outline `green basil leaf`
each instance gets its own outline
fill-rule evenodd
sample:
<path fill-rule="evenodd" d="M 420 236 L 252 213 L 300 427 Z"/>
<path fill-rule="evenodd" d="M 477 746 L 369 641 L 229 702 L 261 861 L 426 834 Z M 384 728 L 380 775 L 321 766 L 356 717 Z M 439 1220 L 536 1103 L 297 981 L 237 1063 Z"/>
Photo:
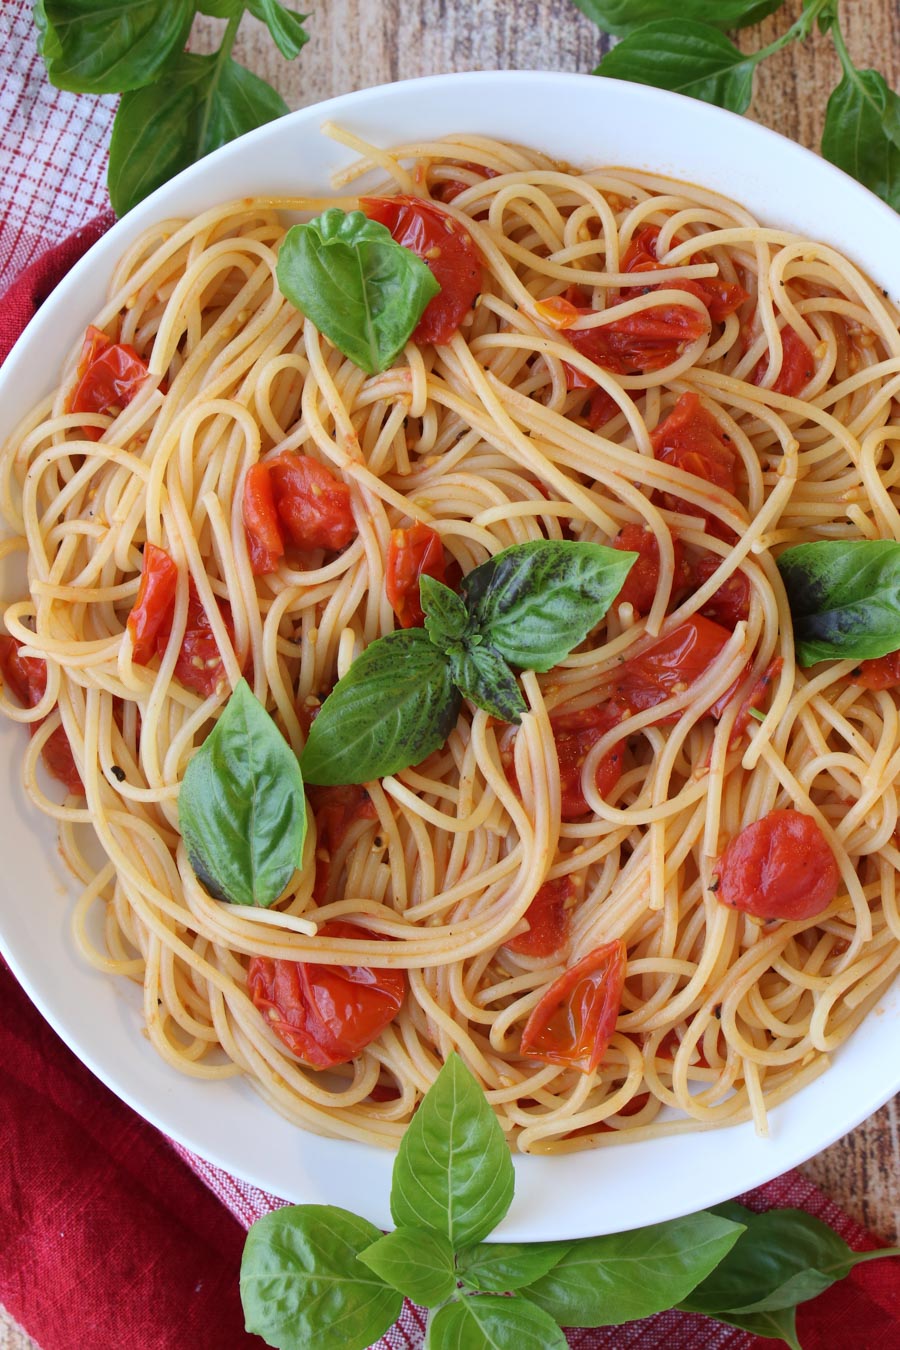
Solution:
<path fill-rule="evenodd" d="M 509 1149 L 499 1123 L 482 1090 L 457 1053 L 452 1052 L 425 1096 L 404 1135 L 394 1164 L 390 1203 L 394 1224 L 425 1227 L 446 1238 L 454 1250 L 480 1242 L 497 1226 L 509 1209 L 514 1189 L 514 1171 Z"/>
<path fill-rule="evenodd" d="M 515 676 L 502 656 L 489 644 L 473 645 L 448 652 L 453 679 L 463 695 L 501 721 L 518 725 L 527 707 Z"/>
<path fill-rule="evenodd" d="M 564 1242 L 537 1242 L 524 1244 L 484 1243 L 459 1253 L 457 1260 L 458 1276 L 467 1286 L 480 1292 L 499 1293 L 525 1288 L 549 1272 L 570 1251 L 571 1245 Z"/>
<path fill-rule="evenodd" d="M 802 1350 L 796 1331 L 796 1306 L 775 1311 L 757 1313 L 717 1315 L 716 1320 L 737 1328 L 759 1337 L 782 1341 L 793 1350 Z"/>
<path fill-rule="evenodd" d="M 221 52 L 206 56 L 182 53 L 155 84 L 123 95 L 115 119 L 110 146 L 108 182 L 113 209 L 120 216 L 177 173 L 225 143 L 288 112 L 287 105 L 269 85 Z"/>
<path fill-rule="evenodd" d="M 240 1290 L 247 1330 L 282 1350 L 367 1350 L 396 1320 L 402 1308 L 402 1296 L 355 1259 L 381 1235 L 377 1228 L 360 1217 L 337 1207 L 318 1205 L 285 1206 L 258 1219 L 249 1230 L 241 1263 Z"/>
<path fill-rule="evenodd" d="M 242 14 L 246 7 L 243 0 L 201 0 L 198 7 L 200 13 L 214 17 L 226 19 L 237 17 Z"/>
<path fill-rule="evenodd" d="M 118 0 L 114 5 L 107 0 L 40 0 L 34 14 L 39 31 L 39 48 L 51 82 L 59 88 L 75 92 L 111 93 L 137 89 L 156 79 L 172 55 L 184 47 L 194 14 L 192 0 Z"/>
<path fill-rule="evenodd" d="M 416 1303 L 428 1307 L 434 1307 L 451 1296 L 457 1287 L 453 1250 L 446 1238 L 435 1232 L 420 1228 L 404 1226 L 380 1238 L 359 1255 L 359 1259 L 386 1282 Z"/>
<path fill-rule="evenodd" d="M 623 37 L 649 22 L 671 18 L 673 7 L 671 0 L 574 0 L 577 8 L 604 31 Z M 755 25 L 780 8 L 785 0 L 711 0 L 680 0 L 677 7 L 679 18 L 704 22 L 724 31 Z"/>
<path fill-rule="evenodd" d="M 874 70 L 851 70 L 845 70 L 841 83 L 833 90 L 828 101 L 821 145 L 824 157 L 856 178 L 895 209 L 900 210 L 900 96 L 889 87 L 881 74 Z"/>
<path fill-rule="evenodd" d="M 703 1212 L 621 1234 L 579 1240 L 548 1274 L 528 1288 L 528 1297 L 544 1309 L 562 1325 L 580 1327 L 623 1324 L 670 1308 L 681 1300 L 712 1271 L 736 1243 L 744 1228 L 720 1216 Z"/>
<path fill-rule="evenodd" d="M 309 38 L 303 26 L 304 20 L 310 16 L 298 14 L 277 0 L 248 0 L 248 7 L 255 18 L 266 24 L 273 39 L 281 53 L 290 60 L 296 57 Z"/>
<path fill-rule="evenodd" d="M 594 72 L 598 75 L 640 83 L 676 92 L 709 102 L 741 114 L 750 105 L 755 58 L 744 54 L 724 35 L 708 24 L 679 18 L 647 24 L 624 39 L 604 57 Z"/>
<path fill-rule="evenodd" d="M 300 763 L 307 782 L 326 785 L 361 783 L 389 775 L 420 761 L 444 743 L 456 722 L 461 699 L 451 679 L 449 662 L 420 628 L 394 632 L 373 642 L 356 660 L 325 701 L 313 724 Z"/>
<path fill-rule="evenodd" d="M 441 582 L 423 573 L 419 581 L 421 606 L 424 614 L 424 625 L 430 639 L 439 649 L 445 652 L 461 638 L 467 626 L 469 617 L 467 608 L 459 595 Z"/>
<path fill-rule="evenodd" d="M 484 1295 L 463 1298 L 439 1309 L 430 1322 L 424 1350 L 567 1350 L 567 1341 L 561 1330 L 548 1315 L 523 1298 L 509 1298 Z"/>
<path fill-rule="evenodd" d="M 295 755 L 272 720 L 243 679 L 237 686 L 212 732 L 188 763 L 178 800 L 179 826 L 193 870 L 213 897 L 241 904 L 268 907 L 282 894 L 301 862 L 306 826 L 306 805 L 300 768 Z"/>
<path fill-rule="evenodd" d="M 278 256 L 277 277 L 282 294 L 308 317 L 343 354 L 370 375 L 387 369 L 404 348 L 428 303 L 441 289 L 427 265 L 408 249 L 394 241 L 389 230 L 360 211 L 346 212 L 332 207 L 307 224 L 293 226 L 285 237 Z"/>
<path fill-rule="evenodd" d="M 638 555 L 589 543 L 545 540 L 510 546 L 464 576 L 459 590 L 470 612 L 469 635 L 479 636 L 511 664 L 529 670 L 546 671 L 564 659 L 604 617 Z"/>
<path fill-rule="evenodd" d="M 785 550 L 778 558 L 778 565 L 786 590 L 792 617 L 798 662 L 804 667 L 826 659 L 872 659 L 900 649 L 900 543 L 890 540 L 858 540 L 854 541 L 824 541 L 799 545 Z"/>

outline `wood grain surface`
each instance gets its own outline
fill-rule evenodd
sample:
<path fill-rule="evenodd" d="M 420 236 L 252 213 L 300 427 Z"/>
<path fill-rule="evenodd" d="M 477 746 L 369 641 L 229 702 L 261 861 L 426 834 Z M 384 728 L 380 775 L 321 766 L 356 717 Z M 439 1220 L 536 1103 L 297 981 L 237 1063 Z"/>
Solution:
<path fill-rule="evenodd" d="M 280 90 L 291 108 L 299 108 L 340 93 L 433 73 L 486 69 L 539 69 L 590 72 L 610 43 L 568 0 L 318 0 L 295 6 L 312 10 L 307 25 L 311 39 L 295 63 L 284 61 L 257 20 L 244 18 L 233 55 Z M 849 1213 L 890 1242 L 900 1236 L 900 1112 L 897 1098 L 844 1139 L 814 1158 L 803 1169 Z M 802 48 L 794 44 L 766 62 L 758 72 L 752 117 L 813 149 L 818 147 L 827 96 L 839 77 L 839 66 L 829 40 L 816 33 Z M 879 69 L 894 89 L 900 89 L 900 0 L 844 0 L 841 12 L 846 41 L 857 65 Z M 751 51 L 773 39 L 801 9 L 801 0 L 789 0 L 782 12 L 739 36 L 740 45 Z M 223 24 L 214 19 L 198 18 L 190 45 L 198 53 L 215 49 Z M 0 1350 L 29 1350 L 34 1344 L 8 1319 L 0 1315 Z"/>

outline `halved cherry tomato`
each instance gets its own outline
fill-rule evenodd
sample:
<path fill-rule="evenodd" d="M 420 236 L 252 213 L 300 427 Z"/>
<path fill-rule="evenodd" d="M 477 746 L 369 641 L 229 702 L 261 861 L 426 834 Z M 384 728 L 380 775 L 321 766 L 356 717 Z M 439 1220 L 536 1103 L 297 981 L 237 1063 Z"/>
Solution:
<path fill-rule="evenodd" d="M 576 820 L 591 811 L 582 791 L 582 768 L 589 752 L 599 739 L 622 720 L 624 709 L 616 702 L 603 702 L 581 710 L 566 712 L 555 712 L 549 716 L 559 763 L 561 802 L 561 820 Z M 600 759 L 595 771 L 595 784 L 600 797 L 606 797 L 618 783 L 623 768 L 625 748 L 624 742 L 619 741 Z"/>
<path fill-rule="evenodd" d="M 696 296 L 705 304 L 714 322 L 722 322 L 739 308 L 750 296 L 741 286 L 718 277 L 711 278 L 678 280 L 662 283 L 668 288 L 686 291 Z M 621 267 L 622 272 L 665 272 L 668 266 L 659 263 L 657 254 L 660 229 L 654 226 L 645 226 L 634 235 L 622 260 Z M 622 291 L 622 298 L 628 298 L 643 292 L 638 288 L 629 288 Z M 706 255 L 701 252 L 691 257 L 690 262 L 707 262 Z M 676 236 L 672 244 L 685 242 Z"/>
<path fill-rule="evenodd" d="M 639 554 L 615 600 L 616 605 L 626 602 L 631 604 L 637 616 L 645 616 L 651 608 L 658 588 L 660 571 L 659 548 L 656 536 L 648 529 L 637 524 L 629 523 L 623 527 L 612 541 L 611 547 L 625 551 L 633 551 Z M 685 561 L 680 541 L 674 536 L 673 543 L 675 575 L 672 594 L 676 599 L 690 582 L 690 571 Z"/>
<path fill-rule="evenodd" d="M 796 921 L 813 918 L 828 908 L 838 894 L 840 872 L 832 850 L 815 819 L 796 810 L 777 809 L 742 830 L 729 843 L 719 861 L 717 899 L 729 906 L 764 920 Z"/>
<path fill-rule="evenodd" d="M 285 551 L 272 484 L 269 463 L 256 463 L 250 467 L 245 477 L 242 504 L 242 516 L 245 529 L 252 572 L 255 576 L 268 574 L 276 571 Z"/>
<path fill-rule="evenodd" d="M 606 1051 L 618 1017 L 624 985 L 627 954 L 624 942 L 617 940 L 596 948 L 553 982 L 533 1010 L 523 1031 L 520 1049 L 524 1056 L 590 1073 L 594 1072 Z"/>
<path fill-rule="evenodd" d="M 171 614 L 175 599 L 178 573 L 176 565 L 164 548 L 148 543 L 144 547 L 141 579 L 136 600 L 127 620 L 127 626 L 132 638 L 134 663 L 147 665 L 157 650 L 157 637 L 167 618 L 171 626 Z"/>
<path fill-rule="evenodd" d="M 78 368 L 78 382 L 69 399 L 67 410 L 71 412 L 98 412 L 115 416 L 133 399 L 148 377 L 148 365 L 129 344 L 115 343 L 102 331 L 90 325 L 86 333 Z M 86 426 L 81 429 L 88 440 L 99 440 L 102 433 L 102 428 Z"/>
<path fill-rule="evenodd" d="M 781 338 L 783 353 L 781 369 L 772 389 L 776 392 L 791 397 L 797 397 L 815 375 L 815 362 L 812 353 L 794 329 L 786 325 L 781 329 Z M 756 366 L 751 377 L 751 382 L 759 386 L 765 377 L 769 367 L 768 356 L 763 356 Z"/>
<path fill-rule="evenodd" d="M 336 551 L 344 548 L 358 533 L 352 510 L 350 489 L 324 466 L 310 457 L 284 450 L 264 463 L 269 476 L 277 515 L 290 541 L 300 549 L 321 548 Z"/>
<path fill-rule="evenodd" d="M 353 1060 L 384 1031 L 400 1010 L 408 985 L 404 970 L 294 962 L 254 956 L 248 968 L 248 991 L 255 1005 L 284 1044 L 304 1063 L 317 1070 L 327 1069 Z M 376 936 L 355 925 L 334 920 L 318 930 L 322 937 L 355 938 Z"/>
<path fill-rule="evenodd" d="M 430 200 L 400 195 L 387 198 L 361 198 L 360 206 L 366 214 L 389 229 L 394 240 L 412 251 L 427 264 L 442 290 L 428 303 L 412 336 L 413 342 L 442 344 L 448 342 L 473 304 L 482 284 L 481 257 L 472 237 L 463 225 Z"/>
<path fill-rule="evenodd" d="M 24 707 L 34 707 L 40 702 L 46 692 L 47 676 L 46 662 L 42 658 L 20 656 L 22 644 L 8 635 L 0 635 L 0 673 L 5 684 Z M 42 749 L 42 759 L 49 774 L 64 784 L 69 792 L 84 796 L 84 789 L 65 730 L 60 726 L 49 736 Z M 42 722 L 30 723 L 31 735 L 35 734 Z"/>
<path fill-rule="evenodd" d="M 733 573 L 714 593 L 699 612 L 703 616 L 733 631 L 737 623 L 749 617 L 750 583 L 745 573 L 739 569 Z M 693 566 L 693 580 L 695 589 L 699 589 L 713 574 L 724 560 L 717 555 L 709 553 L 699 559 Z"/>
<path fill-rule="evenodd" d="M 850 675 L 851 681 L 865 688 L 876 691 L 894 688 L 900 686 L 900 649 L 881 657 L 864 660 Z"/>
<path fill-rule="evenodd" d="M 614 320 L 602 326 L 578 330 L 566 329 L 566 339 L 583 355 L 601 367 L 619 375 L 643 374 L 661 369 L 676 360 L 687 344 L 703 336 L 708 327 L 702 316 L 688 306 L 665 304 Z M 587 387 L 594 382 L 567 365 L 568 388 Z M 589 307 L 576 307 L 578 315 L 587 315 L 596 312 Z"/>
<path fill-rule="evenodd" d="M 401 626 L 406 628 L 423 626 L 424 614 L 421 608 L 419 582 L 423 574 L 442 582 L 446 579 L 446 562 L 442 542 L 437 532 L 417 521 L 409 528 L 392 530 L 386 559 L 385 580 L 387 597 Z"/>
<path fill-rule="evenodd" d="M 688 689 L 718 657 L 731 635 L 719 625 L 700 616 L 693 616 L 639 653 L 627 659 L 616 679 L 616 699 L 634 711 L 643 711 L 656 706 L 675 694 Z M 677 721 L 680 713 L 673 713 L 661 719 L 659 724 Z M 724 702 L 720 699 L 709 711 L 719 716 Z"/>
<path fill-rule="evenodd" d="M 446 204 L 452 201 L 463 192 L 467 190 L 471 185 L 461 180 L 445 180 L 435 185 L 431 192 L 434 199 Z M 468 162 L 460 162 L 458 167 L 469 171 L 475 175 L 487 179 L 499 176 L 497 171 L 486 166 Z"/>
<path fill-rule="evenodd" d="M 225 667 L 209 619 L 192 582 L 190 582 L 186 626 L 180 651 L 175 664 L 174 675 L 185 687 L 193 690 L 205 698 L 210 696 L 225 678 Z M 160 655 L 164 654 L 171 633 L 173 610 L 169 611 L 159 627 L 156 638 L 156 650 Z M 218 605 L 229 636 L 233 642 L 233 626 L 230 606 L 224 601 L 219 601 Z"/>
<path fill-rule="evenodd" d="M 569 912 L 575 893 L 575 886 L 571 876 L 567 875 L 544 883 L 535 894 L 524 916 L 529 925 L 528 930 L 509 939 L 503 944 L 508 950 L 517 954 L 539 957 L 549 956 L 561 949 L 567 941 L 569 929 Z"/>
<path fill-rule="evenodd" d="M 702 405 L 696 393 L 688 392 L 681 396 L 670 413 L 651 434 L 651 442 L 656 459 L 663 463 L 668 463 L 732 494 L 736 493 L 736 458 L 726 441 L 726 437 L 714 416 Z M 672 511 L 681 509 L 690 514 L 697 515 L 697 508 L 667 494 L 663 495 L 665 503 Z"/>

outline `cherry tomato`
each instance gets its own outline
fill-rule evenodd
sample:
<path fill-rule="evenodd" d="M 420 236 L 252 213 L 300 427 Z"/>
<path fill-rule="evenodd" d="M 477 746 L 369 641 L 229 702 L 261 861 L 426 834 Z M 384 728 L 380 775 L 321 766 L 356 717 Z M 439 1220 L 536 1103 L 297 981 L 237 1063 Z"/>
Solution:
<path fill-rule="evenodd" d="M 210 696 L 225 678 L 224 664 L 206 612 L 191 581 L 189 593 L 186 627 L 180 651 L 174 669 L 174 675 L 183 686 L 193 690 L 205 698 Z M 161 623 L 156 635 L 156 650 L 160 656 L 164 653 L 171 633 L 173 610 L 169 611 Z M 233 642 L 233 627 L 230 606 L 225 601 L 218 601 L 219 608 L 229 635 Z"/>
<path fill-rule="evenodd" d="M 360 785 L 309 787 L 308 793 L 315 817 L 317 833 L 316 870 L 314 896 L 322 903 L 330 880 L 333 856 L 339 848 L 348 830 L 355 821 L 362 819 L 377 820 L 377 811 L 367 791 Z"/>
<path fill-rule="evenodd" d="M 322 548 L 333 551 L 343 549 L 358 534 L 352 511 L 350 488 L 312 458 L 289 451 L 284 451 L 264 462 L 269 474 L 276 512 L 289 540 L 300 549 Z"/>
<path fill-rule="evenodd" d="M 77 373 L 78 381 L 69 399 L 67 410 L 71 412 L 98 412 L 115 416 L 133 399 L 148 377 L 148 366 L 130 345 L 113 342 L 101 331 L 90 325 L 86 334 Z M 103 432 L 100 427 L 86 426 L 81 429 L 89 440 L 98 440 Z"/>
<path fill-rule="evenodd" d="M 700 314 L 686 306 L 665 304 L 615 320 L 601 327 L 566 331 L 566 338 L 582 355 L 615 374 L 624 375 L 642 374 L 658 370 L 672 363 L 680 355 L 687 344 L 703 336 L 709 327 Z M 568 385 L 570 389 L 589 386 L 593 381 L 567 366 Z M 595 313 L 591 308 L 576 307 L 578 314 L 585 315 Z"/>
<path fill-rule="evenodd" d="M 703 616 L 733 631 L 737 623 L 748 618 L 750 597 L 750 582 L 743 570 L 737 570 L 719 587 L 699 612 Z M 695 589 L 699 589 L 713 574 L 721 564 L 722 558 L 709 552 L 696 562 L 693 569 L 693 580 Z"/>
<path fill-rule="evenodd" d="M 900 685 L 900 649 L 881 657 L 865 660 L 849 675 L 852 682 L 870 690 L 882 690 L 894 688 Z"/>
<path fill-rule="evenodd" d="M 539 957 L 549 956 L 561 949 L 568 939 L 569 925 L 569 912 L 575 893 L 575 886 L 571 876 L 567 875 L 544 883 L 536 893 L 524 915 L 529 925 L 528 930 L 507 940 L 503 945 L 510 951 L 517 954 Z"/>
<path fill-rule="evenodd" d="M 252 572 L 255 576 L 268 574 L 276 571 L 285 551 L 274 495 L 269 463 L 256 463 L 249 468 L 244 481 L 242 511 Z"/>
<path fill-rule="evenodd" d="M 740 285 L 716 278 L 678 280 L 665 283 L 667 287 L 689 292 L 701 300 L 707 308 L 713 322 L 722 322 L 739 308 L 750 296 Z M 621 271 L 628 272 L 666 271 L 666 267 L 658 262 L 658 247 L 659 227 L 647 226 L 639 230 L 632 239 L 621 262 Z M 642 293 L 639 288 L 630 288 L 622 291 L 623 299 Z M 707 262 L 706 256 L 702 252 L 691 257 L 690 262 Z M 676 236 L 672 244 L 685 242 Z"/>
<path fill-rule="evenodd" d="M 714 416 L 702 406 L 696 393 L 690 392 L 681 395 L 671 412 L 651 434 L 651 441 L 656 459 L 663 463 L 668 463 L 734 495 L 736 491 L 736 458 Z M 665 505 L 674 510 L 682 509 L 689 514 L 697 515 L 697 507 L 664 494 Z"/>
<path fill-rule="evenodd" d="M 730 636 L 729 632 L 716 623 L 699 616 L 692 617 L 639 653 L 627 659 L 616 680 L 616 698 L 633 711 L 643 711 L 656 706 L 674 694 L 682 692 L 690 687 L 718 657 Z M 681 713 L 673 713 L 660 720 L 660 724 L 677 721 Z M 717 702 L 710 711 L 718 716 L 722 709 Z"/>
<path fill-rule="evenodd" d="M 445 204 L 452 201 L 472 185 L 461 180 L 445 180 L 435 185 L 432 191 L 433 198 Z M 468 162 L 460 162 L 458 167 L 469 171 L 475 175 L 487 179 L 497 177 L 499 172 L 486 166 Z"/>
<path fill-rule="evenodd" d="M 797 397 L 815 375 L 815 362 L 812 353 L 794 329 L 786 325 L 781 329 L 781 337 L 783 353 L 781 369 L 772 389 L 776 392 L 791 397 Z M 755 368 L 751 378 L 752 383 L 760 385 L 765 377 L 769 366 L 768 355 L 762 357 Z"/>
<path fill-rule="evenodd" d="M 41 701 L 46 690 L 47 676 L 46 662 L 42 658 L 20 656 L 22 644 L 7 635 L 0 635 L 0 674 L 7 687 L 24 707 L 34 707 Z M 64 784 L 70 793 L 84 795 L 84 789 L 66 733 L 61 725 L 49 736 L 42 749 L 42 759 L 49 774 Z M 31 735 L 35 734 L 42 722 L 31 724 Z"/>
<path fill-rule="evenodd" d="M 840 872 L 832 851 L 818 824 L 812 817 L 790 809 L 777 809 L 743 829 L 728 844 L 718 863 L 719 886 L 715 896 L 724 904 L 764 920 L 798 921 L 813 918 L 825 911 L 837 896 L 840 883 Z"/>
<path fill-rule="evenodd" d="M 385 580 L 387 597 L 402 628 L 419 627 L 424 624 L 424 615 L 421 607 L 419 583 L 421 575 L 427 575 L 441 582 L 445 582 L 446 564 L 443 546 L 438 532 L 416 521 L 410 528 L 392 530 L 386 559 Z"/>
<path fill-rule="evenodd" d="M 589 428 L 595 431 L 619 414 L 621 410 L 616 402 L 608 392 L 600 387 L 596 387 L 591 396 L 584 414 Z M 570 384 L 569 388 L 576 388 L 575 384 Z M 567 372 L 571 369 L 567 364 Z"/>
<path fill-rule="evenodd" d="M 400 1010 L 407 989 L 404 970 L 294 962 L 254 956 L 248 968 L 248 990 L 256 1008 L 263 1014 L 276 1034 L 301 1061 L 315 1069 L 327 1069 L 353 1060 L 384 1031 Z M 334 920 L 318 930 L 323 937 L 358 938 L 364 934 L 359 926 Z"/>
<path fill-rule="evenodd" d="M 626 951 L 624 942 L 617 940 L 596 948 L 553 982 L 533 1010 L 523 1031 L 520 1048 L 523 1056 L 576 1069 L 584 1073 L 593 1073 L 603 1057 L 615 1028 L 625 981 Z"/>
<path fill-rule="evenodd" d="M 734 722 L 729 739 L 729 749 L 733 747 L 745 732 L 749 724 L 752 710 L 761 708 L 771 685 L 783 669 L 783 658 L 779 656 L 772 660 L 742 703 Z"/>
<path fill-rule="evenodd" d="M 408 248 L 427 264 L 441 287 L 441 292 L 430 300 L 412 336 L 413 342 L 441 344 L 448 342 L 473 304 L 482 284 L 481 257 L 473 239 L 465 227 L 434 203 L 426 199 L 400 195 L 387 198 L 361 198 L 361 207 L 368 216 L 387 227 L 395 241 Z"/>
<path fill-rule="evenodd" d="M 570 712 L 555 712 L 549 716 L 559 763 L 561 802 L 561 820 L 576 820 L 591 811 L 582 791 L 582 769 L 589 752 L 599 739 L 622 720 L 623 708 L 614 702 L 604 702 L 584 709 Z M 595 785 L 601 797 L 607 797 L 617 784 L 622 772 L 625 748 L 624 742 L 619 741 L 600 759 L 595 771 Z"/>
<path fill-rule="evenodd" d="M 157 650 L 157 636 L 168 618 L 171 627 L 171 615 L 175 600 L 178 573 L 176 565 L 165 550 L 148 542 L 144 547 L 142 573 L 137 598 L 127 620 L 127 626 L 132 638 L 134 663 L 147 665 Z"/>
<path fill-rule="evenodd" d="M 622 528 L 612 542 L 612 547 L 620 550 L 637 552 L 639 556 L 633 565 L 614 603 L 619 604 L 626 602 L 631 604 L 637 616 L 645 616 L 652 606 L 658 588 L 660 567 L 658 542 L 652 531 L 637 524 L 629 523 Z M 689 583 L 690 573 L 684 558 L 681 542 L 673 537 L 674 565 L 675 574 L 672 596 L 677 597 Z"/>

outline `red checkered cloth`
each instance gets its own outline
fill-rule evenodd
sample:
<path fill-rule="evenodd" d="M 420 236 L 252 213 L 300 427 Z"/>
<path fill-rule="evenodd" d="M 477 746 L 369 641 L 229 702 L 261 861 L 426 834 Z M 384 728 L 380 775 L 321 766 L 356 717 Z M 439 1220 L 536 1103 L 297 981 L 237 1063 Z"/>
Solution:
<path fill-rule="evenodd" d="M 0 1139 L 5 1165 L 0 1171 L 0 1301 L 37 1337 L 43 1350 L 230 1350 L 260 1342 L 241 1331 L 235 1293 L 241 1228 L 284 1202 L 228 1174 L 154 1131 L 96 1082 L 37 1017 L 6 971 L 0 970 L 0 1058 L 10 1070 L 0 1077 Z M 53 286 L 112 222 L 102 182 L 113 100 L 61 94 L 45 83 L 26 0 L 1 0 L 0 33 L 4 39 L 0 93 L 0 184 L 0 293 L 0 360 Z M 900 1262 L 864 1263 L 849 1278 L 801 1308 L 799 1322 L 803 1350 L 900 1350 Z M 569 1331 L 571 1350 L 746 1350 L 773 1344 L 698 1316 L 667 1313 L 622 1328 Z M 791 1204 L 818 1215 L 860 1251 L 881 1245 L 801 1175 L 794 1171 L 743 1198 L 755 1210 Z M 426 1314 L 407 1302 L 398 1322 L 381 1340 L 375 1350 L 421 1350 Z M 216 1223 L 191 1172 L 231 1211 Z"/>

